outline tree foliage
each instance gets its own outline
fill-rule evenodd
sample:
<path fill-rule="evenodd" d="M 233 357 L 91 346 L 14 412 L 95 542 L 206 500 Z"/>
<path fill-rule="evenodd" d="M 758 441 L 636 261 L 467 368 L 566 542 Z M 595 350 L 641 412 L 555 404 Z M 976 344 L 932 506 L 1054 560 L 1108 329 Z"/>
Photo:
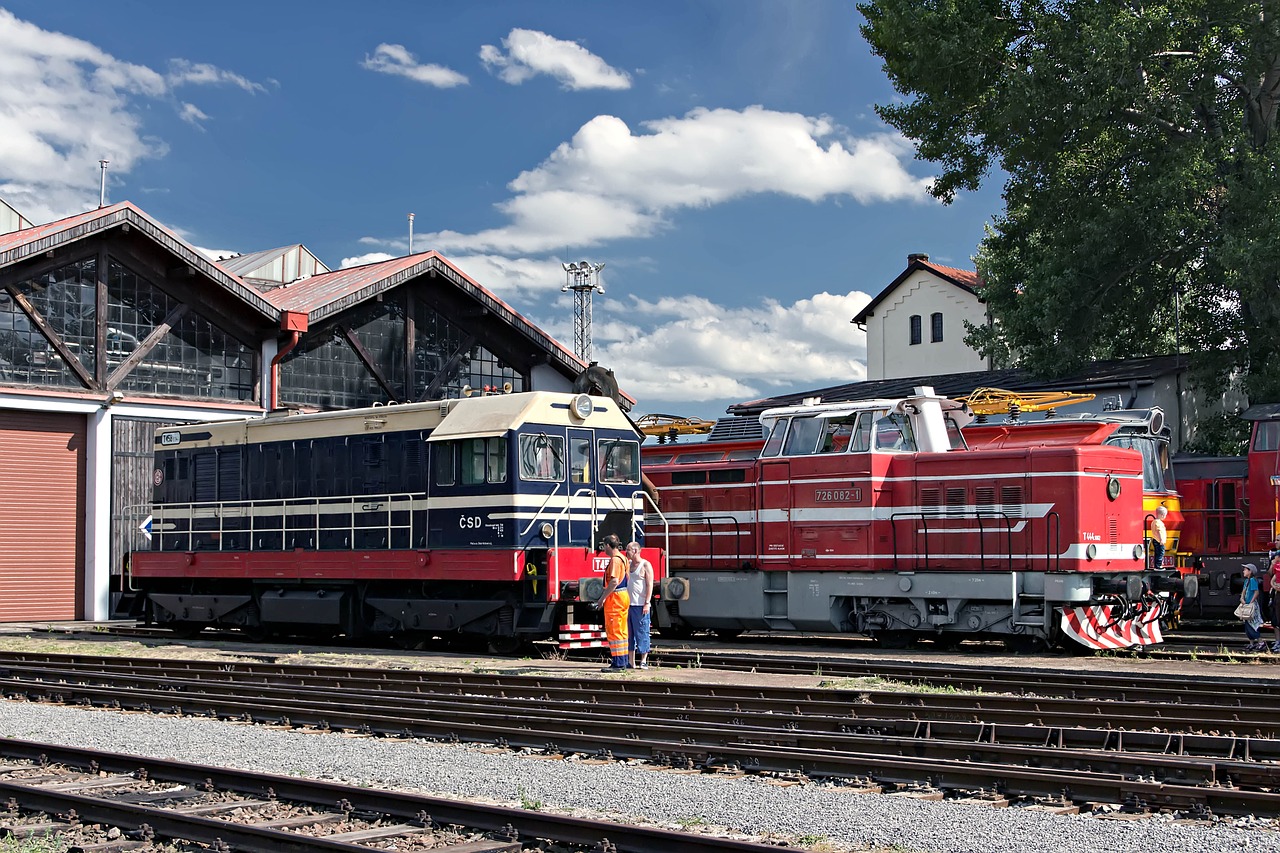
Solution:
<path fill-rule="evenodd" d="M 1280 1 L 1172 0 L 1147 4 L 1117 0 L 873 0 L 858 5 L 865 19 L 862 31 L 904 100 L 877 108 L 881 117 L 917 143 L 920 156 L 942 167 L 932 192 L 947 203 L 960 191 L 976 189 L 997 168 L 1003 171 L 1005 210 L 995 218 L 975 257 L 995 326 L 971 329 L 967 341 L 983 353 L 1053 375 L 1092 359 L 1188 352 L 1200 378 L 1224 378 L 1233 368 L 1248 371 L 1247 389 L 1254 400 L 1280 400 L 1280 238 L 1280 170 L 1275 129 L 1280 98 Z"/>

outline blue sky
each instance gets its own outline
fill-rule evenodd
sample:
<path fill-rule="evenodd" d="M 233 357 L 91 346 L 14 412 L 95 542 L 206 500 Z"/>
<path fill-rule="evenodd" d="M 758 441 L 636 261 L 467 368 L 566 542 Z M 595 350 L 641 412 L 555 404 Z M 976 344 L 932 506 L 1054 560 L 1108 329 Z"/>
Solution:
<path fill-rule="evenodd" d="M 297 3 L 0 2 L 0 196 L 37 223 L 97 206 L 100 158 L 110 159 L 108 201 L 130 200 L 201 248 L 217 256 L 302 242 L 333 268 L 407 253 L 407 213 L 414 212 L 414 250 L 436 249 L 572 348 L 572 311 L 561 263 L 583 259 L 606 264 L 594 306 L 594 354 L 639 401 L 636 410 L 715 418 L 734 402 L 865 378 L 865 338 L 849 319 L 904 268 L 909 252 L 927 252 L 935 262 L 968 268 L 986 223 L 1000 210 L 998 184 L 944 207 L 924 192 L 934 169 L 873 112 L 896 95 L 857 31 L 861 19 L 852 3 L 827 0 L 659 0 L 655 2 L 449 2 Z"/>

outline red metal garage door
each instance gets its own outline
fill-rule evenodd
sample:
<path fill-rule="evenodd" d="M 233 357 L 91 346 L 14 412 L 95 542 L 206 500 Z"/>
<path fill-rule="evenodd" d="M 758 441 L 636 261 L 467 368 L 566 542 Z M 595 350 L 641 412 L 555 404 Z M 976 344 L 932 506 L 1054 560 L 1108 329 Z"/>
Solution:
<path fill-rule="evenodd" d="M 0 410 L 0 622 L 80 619 L 84 540 L 82 501 L 84 477 L 85 417 L 81 415 L 33 413 Z"/>

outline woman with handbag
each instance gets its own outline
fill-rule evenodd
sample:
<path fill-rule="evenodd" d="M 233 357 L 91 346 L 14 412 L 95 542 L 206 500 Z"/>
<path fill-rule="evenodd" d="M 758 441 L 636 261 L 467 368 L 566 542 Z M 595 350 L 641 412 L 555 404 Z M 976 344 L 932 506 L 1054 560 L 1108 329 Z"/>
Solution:
<path fill-rule="evenodd" d="M 1257 576 L 1257 566 L 1252 563 L 1245 563 L 1242 568 L 1244 581 L 1240 602 L 1234 614 L 1243 621 L 1248 644 L 1244 647 L 1244 651 L 1267 651 L 1267 645 L 1261 641 L 1259 629 L 1263 622 L 1259 604 L 1260 585 Z"/>

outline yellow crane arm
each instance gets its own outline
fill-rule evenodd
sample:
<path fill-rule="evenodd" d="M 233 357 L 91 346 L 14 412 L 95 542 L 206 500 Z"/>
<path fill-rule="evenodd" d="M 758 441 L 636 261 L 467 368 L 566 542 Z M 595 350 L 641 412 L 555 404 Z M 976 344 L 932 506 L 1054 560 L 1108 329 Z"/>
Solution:
<path fill-rule="evenodd" d="M 992 415 L 1013 412 L 1031 412 L 1049 410 L 1062 406 L 1093 400 L 1096 395 L 1089 393 L 1057 392 L 1014 392 L 1001 389 L 984 387 L 976 389 L 968 396 L 959 398 L 960 402 L 965 402 L 976 415 Z"/>
<path fill-rule="evenodd" d="M 661 414 L 648 414 L 638 418 L 635 422 L 640 431 L 646 435 L 663 436 L 702 434 L 710 433 L 716 422 L 694 417 L 684 417 Z"/>

